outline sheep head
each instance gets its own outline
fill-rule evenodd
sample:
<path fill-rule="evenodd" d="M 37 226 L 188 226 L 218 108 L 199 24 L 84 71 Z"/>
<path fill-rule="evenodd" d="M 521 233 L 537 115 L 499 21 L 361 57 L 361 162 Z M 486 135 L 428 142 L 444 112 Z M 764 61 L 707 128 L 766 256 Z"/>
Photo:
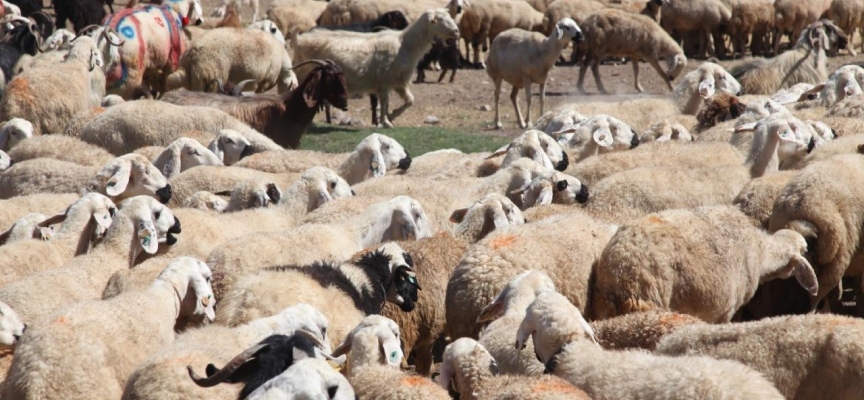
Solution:
<path fill-rule="evenodd" d="M 525 309 L 532 303 L 539 293 L 556 290 L 554 283 L 548 275 L 544 271 L 528 270 L 511 279 L 505 287 L 493 301 L 482 309 L 477 319 L 478 323 L 493 321 L 511 310 L 519 311 Z"/>
<path fill-rule="evenodd" d="M 777 255 L 781 259 L 773 260 L 767 260 L 763 266 L 763 270 L 760 279 L 760 283 L 776 279 L 786 279 L 794 275 L 796 279 L 801 285 L 806 290 L 813 296 L 817 296 L 819 284 L 814 270 L 808 260 L 804 257 L 807 253 L 808 249 L 808 244 L 805 238 L 799 233 L 793 230 L 787 229 L 780 229 L 772 235 L 772 239 L 783 244 L 786 251 Z"/>
<path fill-rule="evenodd" d="M 697 114 L 697 120 L 700 126 L 705 128 L 714 126 L 720 123 L 733 119 L 737 119 L 743 114 L 746 107 L 733 95 L 726 93 L 718 93 L 706 100 L 706 102 Z"/>
<path fill-rule="evenodd" d="M 153 163 L 156 167 L 160 169 L 165 177 L 170 179 L 176 176 L 181 172 L 194 167 L 203 165 L 212 166 L 223 166 L 223 163 L 218 156 L 195 140 L 190 138 L 182 137 L 169 144 L 166 148 Z"/>
<path fill-rule="evenodd" d="M 445 39 L 459 39 L 459 30 L 457 25 L 446 9 L 429 9 L 414 23 L 421 23 L 425 20 L 429 27 L 432 38 Z"/>
<path fill-rule="evenodd" d="M 467 208 L 455 210 L 451 215 L 449 221 L 458 224 L 454 229 L 456 233 L 472 242 L 476 242 L 488 235 L 492 231 L 513 225 L 520 225 L 526 222 L 521 210 L 507 197 L 496 193 L 490 193 Z"/>
<path fill-rule="evenodd" d="M 313 167 L 303 172 L 301 179 L 304 183 L 308 193 L 307 212 L 310 212 L 337 198 L 350 197 L 354 195 L 353 191 L 346 181 L 333 171 L 325 167 Z"/>
<path fill-rule="evenodd" d="M 518 329 L 515 347 L 519 351 L 525 348 L 528 338 L 532 336 L 536 355 L 541 362 L 546 364 L 558 350 L 570 342 L 587 338 L 597 343 L 593 330 L 576 307 L 565 297 L 560 293 L 552 291 L 546 291 L 540 293 L 526 310 L 526 314 Z"/>
<path fill-rule="evenodd" d="M 210 283 L 212 279 L 212 273 L 209 267 L 203 262 L 195 258 L 186 256 L 174 259 L 159 275 L 156 280 L 170 283 L 174 287 L 179 307 L 179 317 L 191 316 L 196 317 L 203 317 L 212 322 L 215 318 L 215 301 Z"/>
<path fill-rule="evenodd" d="M 558 40 L 564 40 L 568 39 L 575 43 L 584 42 L 584 36 L 582 31 L 573 19 L 565 17 L 556 23 L 555 27 L 551 35 Z"/>
<path fill-rule="evenodd" d="M 0 130 L 0 150 L 7 150 L 11 148 L 21 141 L 30 138 L 34 137 L 34 127 L 32 123 L 26 120 L 19 118 L 12 118 L 4 124 Z"/>
<path fill-rule="evenodd" d="M 181 233 L 180 221 L 174 215 L 172 211 L 149 196 L 137 196 L 120 203 L 121 215 L 130 221 L 134 228 L 135 241 L 141 247 L 133 247 L 133 254 L 137 255 L 142 250 L 149 254 L 155 254 L 160 243 L 172 245 L 178 240 L 172 235 Z M 112 223 L 112 228 L 109 228 L 109 236 L 111 231 L 117 223 Z M 130 257 L 130 263 L 134 262 L 136 257 Z"/>
<path fill-rule="evenodd" d="M 399 306 L 402 311 L 409 312 L 414 310 L 418 297 L 418 292 L 421 288 L 413 270 L 414 265 L 413 258 L 397 244 L 392 242 L 381 245 L 373 251 L 363 254 L 355 264 L 366 270 L 375 271 L 375 275 L 380 277 L 380 283 L 384 288 L 387 301 Z"/>
<path fill-rule="evenodd" d="M 377 243 L 395 240 L 417 240 L 432 236 L 432 231 L 429 225 L 429 219 L 419 202 L 407 196 L 398 196 L 386 202 L 376 204 L 369 208 L 372 213 L 381 212 L 385 223 L 389 220 L 389 226 L 380 234 L 370 231 L 370 233 L 376 237 L 368 237 L 367 240 L 373 240 Z"/>
<path fill-rule="evenodd" d="M 565 170 L 569 165 L 569 157 L 560 144 L 555 138 L 541 131 L 532 129 L 525 132 L 521 135 L 513 139 L 508 147 L 503 147 L 492 154 L 489 158 L 504 154 L 505 156 L 501 163 L 501 168 L 507 168 L 520 158 L 529 158 L 540 164 L 546 168 L 561 171 Z"/>
<path fill-rule="evenodd" d="M 3 302 L 0 302 L 0 349 L 5 350 L 9 350 L 15 347 L 20 340 L 22 335 L 26 332 L 27 325 L 23 323 L 18 314 L 13 309 Z"/>
<path fill-rule="evenodd" d="M 348 109 L 348 92 L 347 85 L 344 74 L 339 66 L 331 61 L 310 60 L 296 65 L 291 69 L 296 69 L 308 63 L 313 63 L 318 64 L 304 79 L 285 101 L 286 105 L 290 102 L 294 95 L 302 95 L 305 103 L 307 107 L 314 108 L 319 111 L 323 108 L 323 100 L 325 100 L 335 107 L 344 111 Z"/>
<path fill-rule="evenodd" d="M 452 387 L 456 392 L 465 393 L 475 390 L 478 382 L 485 378 L 498 375 L 500 371 L 496 362 L 489 352 L 478 342 L 471 338 L 459 338 L 445 348 L 438 383 L 444 389 L 449 391 Z"/>
<path fill-rule="evenodd" d="M 396 369 L 400 368 L 401 362 L 404 355 L 401 349 L 399 327 L 395 322 L 388 318 L 378 315 L 368 315 L 346 337 L 340 345 L 333 351 L 332 356 L 337 357 L 351 353 L 350 360 L 348 366 L 352 368 L 373 365 L 387 366 Z"/>
<path fill-rule="evenodd" d="M 575 177 L 556 171 L 550 171 L 550 172 L 542 174 L 521 188 L 510 193 L 522 196 L 523 208 L 526 209 L 536 205 L 545 205 L 554 203 L 559 204 L 583 204 L 588 201 L 589 193 L 588 188 Z"/>
<path fill-rule="evenodd" d="M 173 192 L 168 181 L 154 165 L 142 155 L 131 153 L 115 158 L 99 170 L 92 183 L 83 191 L 87 192 L 92 191 L 103 193 L 116 200 L 124 199 L 129 197 L 141 195 L 152 196 L 164 204 L 170 201 Z"/>
<path fill-rule="evenodd" d="M 252 154 L 254 150 L 249 140 L 239 132 L 229 129 L 222 129 L 217 137 L 208 145 L 208 149 L 213 153 L 226 165 L 232 165 L 236 163 L 240 160 Z"/>

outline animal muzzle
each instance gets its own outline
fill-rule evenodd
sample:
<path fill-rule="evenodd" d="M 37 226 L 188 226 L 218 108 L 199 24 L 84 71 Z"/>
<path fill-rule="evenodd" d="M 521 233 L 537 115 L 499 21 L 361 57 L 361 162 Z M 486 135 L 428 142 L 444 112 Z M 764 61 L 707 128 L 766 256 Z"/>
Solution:
<path fill-rule="evenodd" d="M 562 152 L 562 158 L 557 164 L 555 167 L 555 170 L 560 171 L 565 171 L 569 165 L 569 158 L 567 153 L 563 151 Z"/>
<path fill-rule="evenodd" d="M 807 149 L 807 153 L 811 153 L 816 146 L 816 141 L 815 136 L 812 136 L 808 144 Z"/>
<path fill-rule="evenodd" d="M 459 14 L 462 13 L 462 6 L 457 6 L 456 10 L 457 12 L 455 13 Z"/>
<path fill-rule="evenodd" d="M 203 20 L 202 18 L 197 18 L 195 21 L 195 25 L 198 26 L 202 25 L 204 21 Z"/>
<path fill-rule="evenodd" d="M 578 43 L 582 42 L 585 40 L 584 35 L 581 31 L 576 31 L 576 32 L 571 40 L 573 41 L 571 42 Z"/>
<path fill-rule="evenodd" d="M 582 204 L 586 203 L 589 197 L 589 191 L 586 185 L 583 183 L 580 187 L 579 192 L 576 194 L 575 199 L 576 202 Z"/>
<path fill-rule="evenodd" d="M 178 234 L 182 231 L 179 219 L 175 215 L 174 219 L 174 223 L 168 231 L 166 235 L 166 239 L 165 243 L 168 245 L 173 245 L 177 242 L 177 238 L 173 234 Z"/>
<path fill-rule="evenodd" d="M 267 185 L 267 196 L 273 204 L 277 204 L 280 202 L 281 198 L 281 193 L 276 185 L 272 183 L 271 183 Z"/>
<path fill-rule="evenodd" d="M 254 148 L 250 145 L 246 145 L 242 151 L 240 155 L 240 159 L 242 159 L 253 154 L 254 152 Z"/>
<path fill-rule="evenodd" d="M 736 96 L 740 96 L 744 95 L 744 92 L 742 88 L 741 90 L 739 90 L 736 94 Z"/>
<path fill-rule="evenodd" d="M 178 218 L 175 215 L 174 219 L 174 223 L 171 228 L 169 228 L 168 232 L 171 233 L 176 234 L 180 234 L 182 231 L 181 224 Z"/>
<path fill-rule="evenodd" d="M 406 152 L 406 157 L 405 157 L 399 161 L 397 168 L 401 170 L 405 170 L 409 169 L 412 162 L 410 155 Z"/>
<path fill-rule="evenodd" d="M 633 136 L 630 143 L 631 145 L 631 149 L 638 147 L 640 143 L 640 140 L 637 134 L 634 132 Z"/>
<path fill-rule="evenodd" d="M 157 196 L 159 201 L 163 204 L 167 204 L 171 200 L 173 192 L 172 188 L 170 184 L 169 184 L 164 187 L 156 191 Z"/>

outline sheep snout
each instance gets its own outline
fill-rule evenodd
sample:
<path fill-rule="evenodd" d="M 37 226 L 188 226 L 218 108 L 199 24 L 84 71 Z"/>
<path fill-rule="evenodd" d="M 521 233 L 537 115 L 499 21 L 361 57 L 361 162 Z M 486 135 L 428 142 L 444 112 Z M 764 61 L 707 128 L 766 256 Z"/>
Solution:
<path fill-rule="evenodd" d="M 557 164 L 554 169 L 562 172 L 566 170 L 569 165 L 569 158 L 566 152 L 562 151 L 562 158 Z"/>
<path fill-rule="evenodd" d="M 243 149 L 240 155 L 240 159 L 242 159 L 253 154 L 254 152 L 254 148 L 250 145 L 246 145 Z"/>
<path fill-rule="evenodd" d="M 409 169 L 412 162 L 410 155 L 406 152 L 406 157 L 402 158 L 399 162 L 397 168 L 401 170 L 405 170 Z"/>
<path fill-rule="evenodd" d="M 638 136 L 634 130 L 634 135 L 633 135 L 630 143 L 631 145 L 631 149 L 638 147 L 639 143 L 640 145 L 640 140 Z"/>
<path fill-rule="evenodd" d="M 166 186 L 156 191 L 156 194 L 159 198 L 160 203 L 166 204 L 170 201 L 172 197 L 173 191 L 170 184 L 167 184 Z"/>
<path fill-rule="evenodd" d="M 575 198 L 576 202 L 582 204 L 586 203 L 589 197 L 589 191 L 587 186 L 583 183 L 584 184 L 581 184 L 579 192 L 576 194 Z"/>

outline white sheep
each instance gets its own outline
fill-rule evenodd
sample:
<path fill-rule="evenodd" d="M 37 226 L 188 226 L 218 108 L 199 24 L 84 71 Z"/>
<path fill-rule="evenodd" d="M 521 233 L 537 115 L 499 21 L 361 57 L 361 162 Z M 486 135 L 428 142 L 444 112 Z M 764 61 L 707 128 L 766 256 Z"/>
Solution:
<path fill-rule="evenodd" d="M 168 203 L 172 197 L 172 189 L 164 175 L 143 156 L 136 154 L 128 154 L 114 159 L 100 169 L 88 184 L 81 189 L 82 193 L 95 192 L 104 194 L 116 202 L 135 196 L 141 195 L 152 196 L 164 204 Z"/>
<path fill-rule="evenodd" d="M 165 151 L 153 160 L 153 164 L 166 178 L 170 179 L 184 171 L 194 167 L 203 165 L 216 166 L 220 166 L 224 165 L 217 155 L 197 141 L 193 139 L 184 137 L 178 139 L 166 146 Z"/>
<path fill-rule="evenodd" d="M 607 56 L 627 56 L 634 60 L 644 59 L 653 67 L 666 83 L 670 91 L 674 90 L 671 83 L 683 70 L 687 63 L 683 50 L 656 22 L 647 16 L 632 14 L 618 10 L 611 9 L 596 13 L 585 19 L 582 25 L 587 53 L 579 72 L 578 89 L 584 93 L 583 82 L 588 67 L 590 66 L 598 90 L 603 93 L 607 93 L 599 77 L 599 63 Z M 642 93 L 643 89 L 639 81 L 638 62 L 632 61 L 636 91 Z M 663 71 L 658 63 L 662 59 L 666 61 L 667 71 Z"/>
<path fill-rule="evenodd" d="M 561 171 L 566 170 L 569 164 L 569 159 L 567 153 L 563 150 L 561 145 L 551 136 L 539 130 L 529 129 L 512 140 L 508 145 L 503 147 L 490 155 L 487 159 L 503 154 L 504 157 L 500 165 L 500 169 L 507 168 L 517 160 L 524 157 L 532 159 L 546 168 Z"/>
<path fill-rule="evenodd" d="M 318 358 L 306 358 L 296 362 L 284 372 L 266 382 L 248 396 L 246 400 L 263 400 L 301 398 L 325 398 L 335 400 L 351 400 L 357 398 L 353 389 L 347 379 L 328 363 Z"/>
<path fill-rule="evenodd" d="M 729 322 L 738 309 L 750 300 L 760 283 L 775 279 L 784 279 L 794 275 L 800 284 L 812 295 L 818 290 L 815 272 L 806 259 L 807 243 L 800 233 L 790 230 L 780 230 L 770 235 L 754 225 L 749 218 L 735 207 L 722 206 L 680 210 L 672 210 L 650 215 L 621 226 L 604 251 L 595 270 L 595 279 L 593 287 L 593 307 L 597 318 L 603 319 L 638 311 L 667 310 L 692 315 L 712 323 Z M 724 265 L 723 273 L 717 274 L 715 265 Z M 644 240 L 653 244 L 648 247 L 639 247 Z"/>
<path fill-rule="evenodd" d="M 339 176 L 334 171 L 324 167 L 313 167 L 303 172 L 298 182 L 286 189 L 279 204 L 280 208 L 299 219 L 308 213 L 336 199 L 354 196 L 354 193 L 346 181 Z"/>
<path fill-rule="evenodd" d="M 74 163 L 82 166 L 101 167 L 116 157 L 100 147 L 87 143 L 73 137 L 62 135 L 41 135 L 22 141 L 9 151 L 10 157 L 19 162 L 38 158 L 50 158 Z"/>
<path fill-rule="evenodd" d="M 63 212 L 37 224 L 37 228 L 46 228 L 54 224 L 62 224 L 57 232 L 53 234 L 50 241 L 32 239 L 0 247 L 0 259 L 4 259 L 4 273 L 0 281 L 0 286 L 11 283 L 30 275 L 64 265 L 74 257 L 89 252 L 96 242 L 102 238 L 111 225 L 116 208 L 114 203 L 103 195 L 96 193 L 89 193 L 72 204 Z"/>
<path fill-rule="evenodd" d="M 446 39 L 458 38 L 459 31 L 454 21 L 445 9 L 431 9 L 421 15 L 403 31 L 393 31 L 387 30 L 374 33 L 360 33 L 320 30 L 293 37 L 291 46 L 294 50 L 294 62 L 299 64 L 312 59 L 324 59 L 331 60 L 343 70 L 350 94 L 375 94 L 379 99 L 381 110 L 381 124 L 385 127 L 393 127 L 392 121 L 414 104 L 414 98 L 407 86 L 410 82 L 418 61 L 429 51 L 433 38 Z M 404 104 L 390 111 L 390 90 L 394 91 L 403 99 Z M 298 78 L 302 78 L 311 70 L 308 66 L 302 68 Z"/>
<path fill-rule="evenodd" d="M 44 322 L 33 326 L 19 344 L 2 393 L 4 397 L 25 398 L 44 396 L 55 398 L 102 396 L 109 395 L 113 398 L 120 398 L 126 381 L 137 365 L 148 357 L 150 353 L 174 341 L 174 322 L 183 316 L 200 315 L 213 320 L 215 302 L 209 282 L 211 275 L 209 268 L 201 261 L 188 257 L 182 257 L 173 261 L 147 290 L 136 292 L 130 292 L 113 299 L 80 302 L 55 313 Z"/>
<path fill-rule="evenodd" d="M 864 86 L 864 68 L 856 65 L 847 65 L 839 68 L 833 72 L 824 84 L 815 86 L 809 93 L 822 89 L 819 97 L 824 107 L 829 108 L 848 97 L 862 95 L 862 86 Z"/>
<path fill-rule="evenodd" d="M 188 330 L 177 336 L 175 341 L 149 356 L 147 360 L 141 363 L 129 377 L 123 393 L 123 399 L 153 400 L 173 398 L 196 399 L 235 399 L 240 389 L 232 385 L 222 385 L 210 388 L 201 388 L 189 379 L 185 365 L 224 365 L 240 352 L 255 345 L 271 335 L 278 334 L 289 336 L 301 329 L 316 334 L 325 346 L 324 351 L 329 352 L 328 321 L 320 311 L 305 303 L 298 303 L 274 315 L 252 321 L 247 324 L 232 328 L 219 325 L 210 325 L 198 329 Z"/>
<path fill-rule="evenodd" d="M 251 155 L 254 150 L 249 140 L 239 132 L 229 129 L 221 129 L 215 139 L 209 143 L 208 148 L 212 152 L 227 166 L 235 164 L 245 157 Z"/>
<path fill-rule="evenodd" d="M 483 345 L 470 338 L 459 338 L 445 348 L 442 363 L 442 371 L 437 380 L 442 388 L 449 389 L 453 387 L 460 395 L 460 399 L 468 400 L 494 398 L 516 398 L 553 399 L 559 398 L 576 399 L 590 399 L 586 393 L 558 377 L 549 375 L 528 377 L 516 375 L 502 374 L 496 361 Z"/>
<path fill-rule="evenodd" d="M 7 152 L 18 143 L 23 140 L 31 138 L 34 136 L 34 129 L 33 124 L 25 119 L 15 117 L 9 120 L 0 129 L 0 150 L 7 151 Z"/>
<path fill-rule="evenodd" d="M 217 80 L 224 82 L 238 82 L 249 79 L 255 80 L 255 93 L 262 93 L 276 86 L 280 93 L 293 90 L 299 84 L 293 69 L 291 57 L 284 45 L 284 39 L 280 32 L 278 36 L 282 43 L 270 32 L 253 27 L 247 28 L 235 28 L 225 27 L 215 29 L 193 41 L 180 60 L 177 70 L 167 77 L 167 86 L 169 90 L 181 87 L 195 91 L 214 91 L 218 89 L 211 83 Z"/>
<path fill-rule="evenodd" d="M 557 133 L 564 138 L 569 136 L 566 142 L 567 147 L 578 152 L 577 162 L 582 162 L 590 157 L 608 153 L 629 150 L 637 147 L 640 142 L 639 135 L 626 123 L 609 115 L 598 114 L 574 126 L 567 126 Z"/>
<path fill-rule="evenodd" d="M 560 293 L 548 291 L 539 294 L 536 299 L 528 308 L 516 336 L 516 349 L 523 349 L 529 337 L 533 337 L 534 349 L 539 359 L 546 367 L 546 372 L 560 377 L 583 390 L 594 399 L 636 399 L 645 396 L 649 398 L 745 398 L 778 399 L 784 398 L 774 386 L 753 369 L 736 362 L 717 360 L 706 357 L 663 357 L 640 351 L 607 351 L 595 342 L 594 332 L 577 309 Z"/>
<path fill-rule="evenodd" d="M 19 241 L 29 239 L 33 239 L 50 240 L 55 233 L 55 225 L 50 225 L 51 221 L 43 227 L 39 225 L 49 217 L 40 213 L 29 213 L 16 221 L 9 229 L 4 232 L 0 233 L 0 246 L 13 243 Z"/>
<path fill-rule="evenodd" d="M 716 93 L 727 93 L 733 95 L 738 95 L 742 94 L 742 89 L 740 83 L 720 65 L 711 62 L 707 62 L 700 65 L 699 68 L 688 73 L 681 79 L 675 87 L 674 95 L 682 113 L 695 115 L 703 103 L 703 100 L 708 99 Z"/>
<path fill-rule="evenodd" d="M 489 52 L 486 71 L 494 84 L 495 118 L 494 122 L 497 130 L 502 128 L 499 115 L 499 100 L 502 82 L 505 81 L 513 87 L 510 95 L 516 114 L 518 127 L 525 129 L 531 125 L 531 84 L 538 84 L 540 92 L 540 116 L 544 113 L 547 80 L 549 73 L 564 47 L 570 42 L 581 42 L 583 38 L 582 32 L 576 23 L 568 17 L 558 22 L 550 35 L 546 37 L 539 33 L 516 28 L 505 31 L 493 40 Z M 524 120 L 517 101 L 518 92 L 520 88 L 524 89 L 527 103 L 526 114 Z"/>
<path fill-rule="evenodd" d="M 178 240 L 172 234 L 180 232 L 180 224 L 171 211 L 151 197 L 137 196 L 120 203 L 120 208 L 100 245 L 87 254 L 72 259 L 61 267 L 34 274 L 0 288 L 0 300 L 15 308 L 25 322 L 34 322 L 49 315 L 64 305 L 82 300 L 98 299 L 110 277 L 117 269 L 127 269 L 134 265 L 138 255 L 143 253 L 154 254 L 159 248 L 173 245 Z"/>

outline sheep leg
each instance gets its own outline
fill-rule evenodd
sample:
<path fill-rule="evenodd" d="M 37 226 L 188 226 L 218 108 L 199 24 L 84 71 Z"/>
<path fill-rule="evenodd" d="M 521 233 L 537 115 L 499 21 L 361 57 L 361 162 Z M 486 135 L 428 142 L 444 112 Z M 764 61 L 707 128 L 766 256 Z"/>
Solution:
<path fill-rule="evenodd" d="M 515 110 L 518 124 L 519 127 L 523 129 L 525 128 L 525 125 L 521 111 L 517 100 L 519 88 L 515 85 L 513 85 L 510 96 L 512 104 Z"/>
<path fill-rule="evenodd" d="M 585 92 L 583 84 L 584 84 L 584 80 L 587 70 L 587 65 L 589 61 L 588 59 L 585 59 L 582 63 L 580 67 L 579 73 L 579 77 L 577 85 L 577 90 L 581 93 L 583 94 L 587 92 Z"/>
<path fill-rule="evenodd" d="M 495 111 L 495 117 L 494 121 L 495 125 L 495 129 L 502 129 L 503 127 L 500 121 L 499 111 L 500 101 L 499 102 L 502 80 L 497 78 L 494 83 L 495 85 L 494 93 Z"/>
<path fill-rule="evenodd" d="M 599 72 L 600 57 L 596 57 L 592 62 L 591 69 L 592 74 L 599 92 L 605 94 L 609 94 L 605 88 L 602 83 Z"/>
<path fill-rule="evenodd" d="M 399 107 L 395 109 L 392 113 L 388 115 L 389 119 L 391 122 L 403 113 L 414 104 L 414 96 L 407 87 L 398 87 L 393 90 L 402 98 L 404 103 Z M 385 112 L 382 110 L 382 114 Z"/>
<path fill-rule="evenodd" d="M 545 82 L 541 84 L 540 85 L 540 112 L 538 115 L 542 116 L 544 114 L 546 91 L 546 86 Z M 529 118 L 530 120 L 530 115 Z"/>
<path fill-rule="evenodd" d="M 450 71 L 452 71 L 451 74 L 449 81 L 451 83 L 453 83 L 455 78 L 455 74 L 457 71 L 457 69 L 455 68 Z"/>
<path fill-rule="evenodd" d="M 527 103 L 526 112 L 524 122 L 524 126 L 520 126 L 520 128 L 525 129 L 530 125 L 531 115 L 531 109 L 532 95 L 531 84 L 530 80 L 526 80 L 523 84 L 525 90 L 525 94 Z"/>
<path fill-rule="evenodd" d="M 440 74 L 437 82 L 440 83 L 441 83 L 443 79 L 448 71 L 447 69 L 442 69 L 442 70 Z"/>
<path fill-rule="evenodd" d="M 382 127 L 387 128 L 391 128 L 394 126 L 389 119 L 389 113 L 388 115 L 389 105 L 389 90 L 385 90 L 378 93 L 378 96 L 381 110 L 380 115 L 380 119 Z"/>
<path fill-rule="evenodd" d="M 370 106 L 372 114 L 372 125 L 374 126 L 378 126 L 379 122 L 378 115 L 377 110 L 378 112 L 378 97 L 374 94 L 370 94 L 369 96 L 370 102 Z"/>
<path fill-rule="evenodd" d="M 639 81 L 639 65 L 638 60 L 632 60 L 631 62 L 633 69 L 635 85 L 635 90 L 639 93 L 645 92 Z"/>
<path fill-rule="evenodd" d="M 672 88 L 671 82 L 666 74 L 662 69 L 657 60 L 652 58 L 648 60 L 650 64 L 657 72 L 663 79 L 666 83 L 669 90 L 673 92 L 673 86 Z"/>
<path fill-rule="evenodd" d="M 325 116 L 325 120 L 327 124 L 331 124 L 332 123 L 331 112 L 329 103 L 325 102 L 324 106 Z"/>

